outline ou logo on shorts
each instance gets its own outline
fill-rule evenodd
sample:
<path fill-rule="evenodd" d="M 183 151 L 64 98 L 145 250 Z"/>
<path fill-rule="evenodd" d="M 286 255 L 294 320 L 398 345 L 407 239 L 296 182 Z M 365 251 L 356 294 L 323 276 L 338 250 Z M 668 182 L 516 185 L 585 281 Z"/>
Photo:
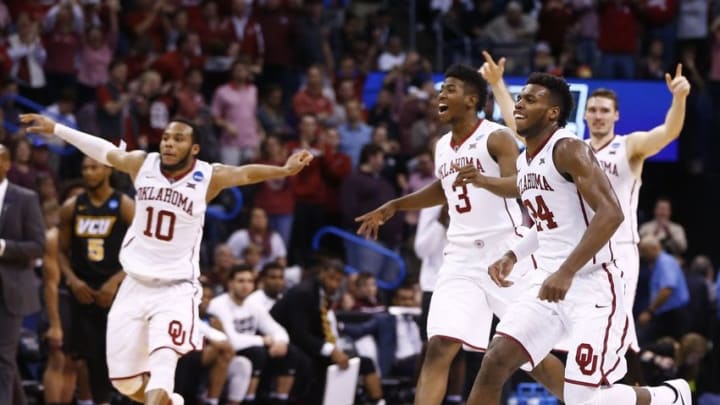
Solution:
<path fill-rule="evenodd" d="M 594 351 L 591 345 L 586 343 L 583 343 L 578 346 L 576 353 L 575 360 L 578 365 L 581 372 L 585 375 L 593 375 L 597 368 L 597 360 L 598 356 L 593 354 Z"/>
<path fill-rule="evenodd" d="M 168 325 L 168 333 L 173 343 L 178 346 L 181 346 L 185 343 L 186 333 L 183 329 L 182 323 L 176 320 L 172 320 Z"/>

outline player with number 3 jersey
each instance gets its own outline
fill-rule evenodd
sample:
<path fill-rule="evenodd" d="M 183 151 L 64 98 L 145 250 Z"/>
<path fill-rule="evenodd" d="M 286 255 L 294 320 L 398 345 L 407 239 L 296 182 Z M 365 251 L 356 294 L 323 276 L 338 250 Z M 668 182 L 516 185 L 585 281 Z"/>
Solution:
<path fill-rule="evenodd" d="M 145 404 L 162 405 L 183 405 L 184 399 L 173 392 L 175 368 L 179 356 L 191 350 L 201 349 L 198 322 L 198 306 L 201 292 L 197 278 L 199 274 L 199 251 L 207 202 L 212 200 L 225 188 L 255 183 L 296 174 L 311 162 L 312 156 L 304 150 L 291 155 L 284 166 L 248 165 L 238 167 L 204 162 L 197 159 L 199 148 L 198 136 L 189 122 L 175 120 L 170 122 L 163 133 L 159 153 L 147 153 L 141 150 L 128 152 L 102 139 L 61 125 L 46 117 L 35 114 L 21 115 L 21 123 L 30 125 L 28 132 L 57 136 L 75 146 L 93 159 L 129 174 L 133 180 L 137 193 L 134 219 L 125 237 L 120 253 L 120 260 L 127 275 L 120 287 L 108 317 L 107 354 L 109 373 L 114 386 L 123 394 Z"/>
<path fill-rule="evenodd" d="M 361 224 L 357 233 L 376 238 L 378 228 L 398 210 L 415 210 L 447 203 L 450 217 L 447 235 L 448 242 L 430 305 L 427 326 L 428 346 L 416 393 L 416 404 L 440 404 L 445 394 L 449 367 L 460 348 L 486 350 L 489 339 L 493 315 L 503 316 L 505 307 L 520 293 L 522 277 L 518 277 L 516 285 L 510 288 L 501 288 L 494 284 L 488 275 L 487 268 L 497 257 L 516 242 L 528 228 L 521 227 L 522 217 L 520 207 L 513 197 L 517 192 L 515 181 L 515 161 L 520 151 L 511 131 L 503 126 L 477 117 L 477 111 L 484 106 L 487 95 L 487 84 L 473 68 L 456 64 L 447 70 L 443 87 L 439 95 L 439 116 L 442 121 L 451 125 L 452 131 L 441 138 L 436 145 L 435 156 L 437 180 L 419 191 L 388 202 L 375 210 L 357 218 Z M 519 264 L 518 276 L 533 267 L 531 258 Z"/>

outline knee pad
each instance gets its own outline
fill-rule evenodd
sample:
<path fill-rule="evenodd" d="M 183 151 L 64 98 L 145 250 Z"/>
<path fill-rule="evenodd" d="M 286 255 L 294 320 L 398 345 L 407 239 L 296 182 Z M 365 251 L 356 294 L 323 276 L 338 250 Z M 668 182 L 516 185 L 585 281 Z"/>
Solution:
<path fill-rule="evenodd" d="M 169 348 L 160 348 L 150 353 L 148 361 L 150 376 L 145 391 L 148 392 L 157 389 L 162 389 L 169 395 L 173 393 L 176 366 L 179 358 L 178 354 L 173 350 Z"/>
<path fill-rule="evenodd" d="M 122 394 L 129 397 L 137 393 L 142 389 L 146 379 L 145 375 L 140 375 L 132 377 L 121 379 L 113 379 L 111 382 L 114 387 Z"/>

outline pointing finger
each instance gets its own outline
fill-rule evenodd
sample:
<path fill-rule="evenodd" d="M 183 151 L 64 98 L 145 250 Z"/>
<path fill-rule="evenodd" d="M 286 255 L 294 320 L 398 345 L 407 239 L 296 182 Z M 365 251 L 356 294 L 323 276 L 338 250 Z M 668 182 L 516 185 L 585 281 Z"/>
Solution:
<path fill-rule="evenodd" d="M 665 73 L 665 77 L 666 83 L 667 84 L 669 88 L 670 87 L 672 86 L 672 79 L 669 73 Z"/>
<path fill-rule="evenodd" d="M 675 77 L 683 76 L 682 75 L 682 63 L 678 63 L 676 68 Z"/>
<path fill-rule="evenodd" d="M 490 54 L 485 49 L 484 51 L 483 49 L 482 54 L 487 64 L 488 63 L 491 67 L 495 67 L 496 65 L 496 64 L 494 60 Z"/>

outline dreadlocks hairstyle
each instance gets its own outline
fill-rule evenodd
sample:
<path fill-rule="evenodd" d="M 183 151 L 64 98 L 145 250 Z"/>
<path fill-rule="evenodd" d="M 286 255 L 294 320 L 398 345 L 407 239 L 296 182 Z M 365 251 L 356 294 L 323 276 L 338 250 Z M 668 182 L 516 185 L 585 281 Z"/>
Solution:
<path fill-rule="evenodd" d="M 475 93 L 478 97 L 478 101 L 476 106 L 476 110 L 479 111 L 484 108 L 487 98 L 488 93 L 487 84 L 485 80 L 477 70 L 469 66 L 460 64 L 455 64 L 448 68 L 445 73 L 445 77 L 448 78 L 452 77 L 463 82 L 463 88 L 466 93 Z"/>
<path fill-rule="evenodd" d="M 552 104 L 553 103 L 559 107 L 560 111 L 558 118 L 558 123 L 559 127 L 565 127 L 574 103 L 569 87 L 564 78 L 549 74 L 543 73 L 532 73 L 527 80 L 527 84 L 534 84 L 544 87 L 549 90 Z"/>

